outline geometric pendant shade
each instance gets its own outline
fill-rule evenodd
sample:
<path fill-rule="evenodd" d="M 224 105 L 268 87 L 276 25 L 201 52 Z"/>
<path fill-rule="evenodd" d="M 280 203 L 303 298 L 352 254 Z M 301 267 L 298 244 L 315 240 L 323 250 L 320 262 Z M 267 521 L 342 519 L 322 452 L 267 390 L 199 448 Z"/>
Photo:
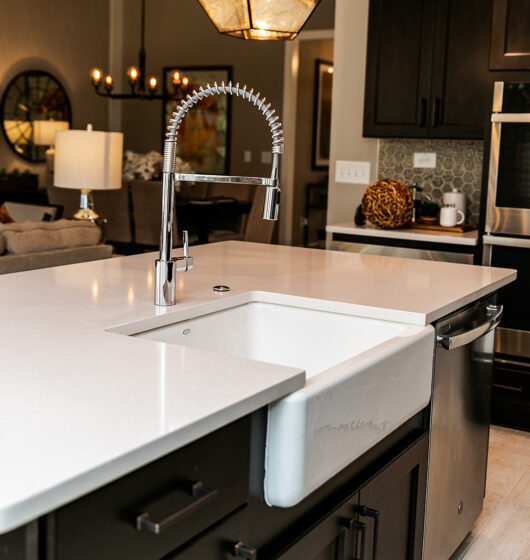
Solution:
<path fill-rule="evenodd" d="M 255 40 L 284 40 L 294 39 L 321 0 L 198 0 L 220 33 L 240 38 Z"/>

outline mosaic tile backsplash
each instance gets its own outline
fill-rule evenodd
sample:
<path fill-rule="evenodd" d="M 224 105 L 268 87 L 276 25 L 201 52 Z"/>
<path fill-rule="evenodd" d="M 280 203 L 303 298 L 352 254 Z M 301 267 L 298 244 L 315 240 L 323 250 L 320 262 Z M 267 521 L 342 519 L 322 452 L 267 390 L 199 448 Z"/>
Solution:
<path fill-rule="evenodd" d="M 483 153 L 484 143 L 479 141 L 433 140 L 381 139 L 379 143 L 378 171 L 377 175 L 379 179 L 388 177 L 398 180 L 407 185 L 416 183 L 424 189 L 423 193 L 431 196 L 434 201 L 441 203 L 442 193 L 451 190 L 455 187 L 467 194 L 467 222 L 478 223 L 480 203 Z M 413 168 L 413 157 L 415 152 L 436 152 L 437 156 L 436 168 Z"/>

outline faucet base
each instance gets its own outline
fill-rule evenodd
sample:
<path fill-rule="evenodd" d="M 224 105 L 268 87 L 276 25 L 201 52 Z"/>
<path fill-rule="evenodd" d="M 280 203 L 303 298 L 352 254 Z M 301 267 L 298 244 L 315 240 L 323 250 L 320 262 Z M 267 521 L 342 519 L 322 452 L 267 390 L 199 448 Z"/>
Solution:
<path fill-rule="evenodd" d="M 158 259 L 155 262 L 155 305 L 162 306 L 170 306 L 176 304 L 176 286 L 175 275 L 177 271 L 176 268 L 176 259 L 172 259 L 169 261 L 165 261 Z"/>
<path fill-rule="evenodd" d="M 162 306 L 171 306 L 176 304 L 176 273 L 181 272 L 185 272 L 193 268 L 193 258 L 188 256 L 173 258 L 169 261 L 158 259 L 155 260 L 155 305 Z"/>

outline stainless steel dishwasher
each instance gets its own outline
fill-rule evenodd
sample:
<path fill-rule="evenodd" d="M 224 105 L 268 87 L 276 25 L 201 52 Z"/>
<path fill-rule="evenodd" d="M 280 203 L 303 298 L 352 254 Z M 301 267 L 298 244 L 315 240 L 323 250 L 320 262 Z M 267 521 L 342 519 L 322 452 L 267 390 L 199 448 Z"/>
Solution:
<path fill-rule="evenodd" d="M 482 510 L 485 488 L 488 451 L 495 330 L 501 318 L 502 306 L 495 306 L 495 295 L 489 297 L 440 320 L 436 326 L 437 338 L 433 384 L 424 549 L 424 560 L 448 560 L 469 532 Z"/>

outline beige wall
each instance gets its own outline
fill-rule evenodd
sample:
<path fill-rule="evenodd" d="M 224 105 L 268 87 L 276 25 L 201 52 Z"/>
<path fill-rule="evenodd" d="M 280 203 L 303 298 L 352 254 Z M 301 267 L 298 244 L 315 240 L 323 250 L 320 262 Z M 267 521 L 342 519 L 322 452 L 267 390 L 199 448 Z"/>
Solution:
<path fill-rule="evenodd" d="M 316 171 L 312 169 L 312 152 L 313 134 L 315 71 L 315 62 L 318 58 L 333 63 L 333 40 L 300 41 L 297 107 L 295 171 L 294 179 L 293 222 L 292 245 L 302 245 L 303 237 L 303 226 L 301 222 L 305 209 L 305 191 L 307 183 L 314 183 L 323 182 L 328 171 Z M 315 213 L 312 217 L 312 222 L 318 219 L 319 215 Z"/>
<path fill-rule="evenodd" d="M 335 13 L 334 78 L 332 104 L 333 108 L 331 131 L 330 178 L 328 201 L 327 223 L 331 224 L 343 221 L 351 221 L 366 185 L 356 185 L 336 183 L 334 179 L 335 173 L 335 161 L 340 160 L 369 161 L 371 165 L 371 183 L 376 179 L 377 140 L 362 138 L 362 133 L 368 13 L 369 0 L 336 0 Z"/>
<path fill-rule="evenodd" d="M 71 102 L 74 128 L 84 128 L 88 122 L 92 122 L 96 129 L 107 129 L 107 101 L 97 97 L 93 92 L 89 79 L 89 70 L 94 66 L 108 66 L 109 0 L 91 0 L 87 2 L 79 0 L 0 0 L 0 91 L 2 95 L 11 78 L 21 71 L 32 69 L 46 70 L 56 77 L 66 90 Z M 8 146 L 4 137 L 0 133 L 0 168 L 30 169 L 38 173 L 44 174 L 44 164 L 32 164 L 20 158 Z"/>
<path fill-rule="evenodd" d="M 148 73 L 161 77 L 163 66 L 198 66 L 233 65 L 233 79 L 263 93 L 281 116 L 283 85 L 283 63 L 284 43 L 278 42 L 244 41 L 222 35 L 217 31 L 196 0 L 150 0 L 146 6 L 146 41 Z M 231 173 L 249 175 L 270 174 L 270 164 L 260 164 L 260 151 L 270 151 L 270 137 L 267 126 L 262 116 L 249 104 L 235 98 L 232 105 Z M 122 107 L 125 147 L 140 152 L 161 148 L 162 123 L 160 102 L 124 101 Z M 124 14 L 124 35 L 123 68 L 136 63 L 138 50 L 140 17 L 136 4 L 130 1 Z M 331 27 L 333 22 L 333 0 L 323 0 L 306 28 Z M 252 163 L 243 163 L 243 150 L 252 150 Z"/>

